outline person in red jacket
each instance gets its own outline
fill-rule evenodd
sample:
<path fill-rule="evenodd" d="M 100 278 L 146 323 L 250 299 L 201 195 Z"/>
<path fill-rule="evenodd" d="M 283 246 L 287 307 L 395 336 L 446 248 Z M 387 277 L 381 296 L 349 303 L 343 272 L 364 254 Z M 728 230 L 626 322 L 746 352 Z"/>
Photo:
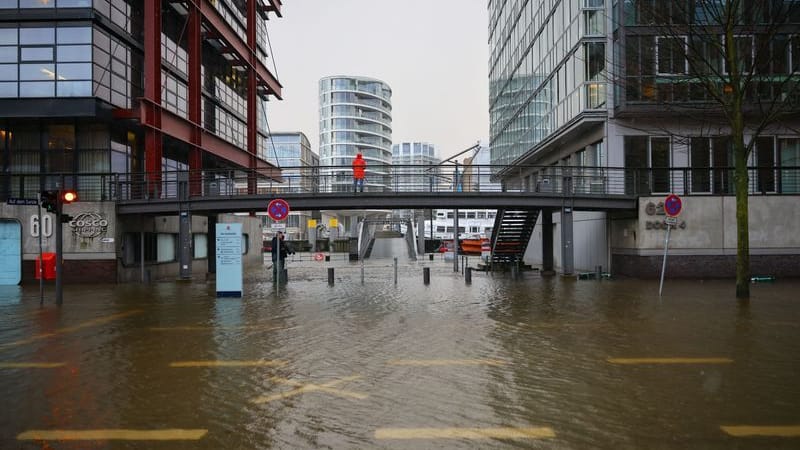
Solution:
<path fill-rule="evenodd" d="M 356 156 L 352 163 L 353 176 L 354 184 L 354 192 L 363 192 L 364 188 L 364 182 L 366 162 L 363 158 L 362 154 L 359 152 Z"/>

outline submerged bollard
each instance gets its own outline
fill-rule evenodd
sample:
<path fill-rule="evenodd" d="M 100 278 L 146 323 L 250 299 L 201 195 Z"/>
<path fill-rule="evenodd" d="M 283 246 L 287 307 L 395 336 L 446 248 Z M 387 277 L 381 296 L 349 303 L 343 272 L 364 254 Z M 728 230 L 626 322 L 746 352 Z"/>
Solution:
<path fill-rule="evenodd" d="M 511 271 L 512 279 L 518 279 L 519 275 L 519 267 L 515 264 L 511 266 Z"/>
<path fill-rule="evenodd" d="M 603 266 L 600 265 L 596 266 L 596 276 L 598 281 L 600 281 L 602 278 L 602 267 Z"/>
<path fill-rule="evenodd" d="M 434 260 L 434 255 L 435 254 L 431 253 L 429 255 L 429 260 L 432 261 Z"/>
<path fill-rule="evenodd" d="M 364 283 L 365 276 L 363 258 L 361 261 L 360 269 L 361 281 L 362 286 Z"/>
<path fill-rule="evenodd" d="M 472 268 L 470 267 L 466 267 L 465 270 L 465 283 L 467 284 L 471 284 L 472 278 Z"/>
<path fill-rule="evenodd" d="M 428 267 L 424 267 L 423 270 L 423 281 L 425 285 L 429 285 L 430 283 L 430 268 Z"/>
<path fill-rule="evenodd" d="M 398 281 L 398 258 L 396 257 L 395 256 L 393 260 L 394 270 L 394 284 L 396 285 Z"/>
<path fill-rule="evenodd" d="M 334 267 L 333 269 L 332 267 L 327 269 L 328 277 L 328 284 L 330 285 L 334 285 Z"/>

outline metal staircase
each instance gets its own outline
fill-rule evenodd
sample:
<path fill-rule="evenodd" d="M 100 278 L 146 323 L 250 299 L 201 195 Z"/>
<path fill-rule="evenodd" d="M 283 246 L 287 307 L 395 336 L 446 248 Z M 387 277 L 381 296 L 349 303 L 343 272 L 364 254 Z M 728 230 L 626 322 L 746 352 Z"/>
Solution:
<path fill-rule="evenodd" d="M 493 264 L 514 263 L 522 260 L 524 254 L 540 212 L 539 210 L 504 209 L 506 210 L 498 210 L 493 229 L 491 242 L 492 246 L 491 260 Z"/>

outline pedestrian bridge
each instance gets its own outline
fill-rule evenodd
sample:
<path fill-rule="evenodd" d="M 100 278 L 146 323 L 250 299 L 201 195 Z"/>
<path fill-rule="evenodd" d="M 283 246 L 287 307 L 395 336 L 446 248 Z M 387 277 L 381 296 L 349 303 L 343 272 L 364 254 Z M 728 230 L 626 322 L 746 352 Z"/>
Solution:
<path fill-rule="evenodd" d="M 367 170 L 365 192 L 353 193 L 350 168 L 342 166 L 311 168 L 283 168 L 280 179 L 267 177 L 256 171 L 164 172 L 159 179 L 141 174 L 120 174 L 108 180 L 110 194 L 116 201 L 118 215 L 173 214 L 179 210 L 199 214 L 265 211 L 270 201 L 279 198 L 288 202 L 292 210 L 436 209 L 440 208 L 483 209 L 553 209 L 568 207 L 578 210 L 603 210 L 636 209 L 636 196 L 626 190 L 626 171 L 621 169 L 578 167 L 513 167 L 527 176 L 509 177 L 506 172 L 504 184 L 492 181 L 499 172 L 511 170 L 508 166 L 371 166 Z"/>

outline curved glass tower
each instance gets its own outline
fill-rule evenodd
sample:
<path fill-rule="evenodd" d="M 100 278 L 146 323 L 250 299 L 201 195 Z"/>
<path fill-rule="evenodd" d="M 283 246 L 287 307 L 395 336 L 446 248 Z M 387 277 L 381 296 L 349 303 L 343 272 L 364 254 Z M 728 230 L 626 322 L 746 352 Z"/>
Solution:
<path fill-rule="evenodd" d="M 352 190 L 352 172 L 350 165 L 356 154 L 360 151 L 367 163 L 364 191 L 385 191 L 391 188 L 390 177 L 392 160 L 391 115 L 391 88 L 384 82 L 373 78 L 346 76 L 332 76 L 321 79 L 319 83 L 320 107 L 320 146 L 319 150 L 320 172 L 320 187 L 321 191 L 336 192 Z"/>

